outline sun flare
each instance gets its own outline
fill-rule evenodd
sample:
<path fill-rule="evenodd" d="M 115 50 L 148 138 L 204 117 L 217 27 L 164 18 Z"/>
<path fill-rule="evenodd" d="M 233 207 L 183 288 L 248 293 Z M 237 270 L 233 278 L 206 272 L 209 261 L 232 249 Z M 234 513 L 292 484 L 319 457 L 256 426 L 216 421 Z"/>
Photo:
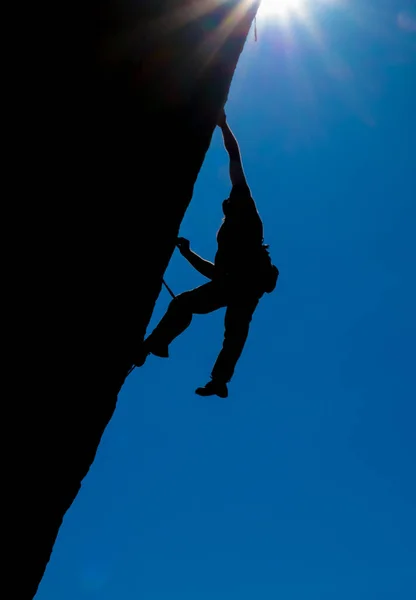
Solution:
<path fill-rule="evenodd" d="M 308 0 L 261 0 L 259 11 L 259 15 L 270 18 L 277 17 L 287 17 L 291 13 L 301 13 L 305 10 Z"/>

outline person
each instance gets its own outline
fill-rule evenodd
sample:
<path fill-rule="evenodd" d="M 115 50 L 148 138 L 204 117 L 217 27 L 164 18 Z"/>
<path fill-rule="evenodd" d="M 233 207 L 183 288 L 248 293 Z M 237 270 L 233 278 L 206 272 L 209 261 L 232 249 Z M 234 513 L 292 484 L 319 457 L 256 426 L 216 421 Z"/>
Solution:
<path fill-rule="evenodd" d="M 263 294 L 274 290 L 279 272 L 271 263 L 267 248 L 263 242 L 263 224 L 245 177 L 238 143 L 228 124 L 224 109 L 220 115 L 218 125 L 221 129 L 225 148 L 229 156 L 229 170 L 232 187 L 230 195 L 222 204 L 224 217 L 217 234 L 218 248 L 213 262 L 204 259 L 190 249 L 190 241 L 182 237 L 177 238 L 177 248 L 192 266 L 211 281 L 194 289 L 180 294 L 172 300 L 166 313 L 149 337 L 144 342 L 134 364 L 141 367 L 149 353 L 161 357 L 169 357 L 169 344 L 189 326 L 194 314 L 206 314 L 226 306 L 224 343 L 213 368 L 209 382 L 196 390 L 196 394 L 203 396 L 216 395 L 225 399 L 228 395 L 228 384 L 231 379 L 245 344 L 253 314 Z"/>

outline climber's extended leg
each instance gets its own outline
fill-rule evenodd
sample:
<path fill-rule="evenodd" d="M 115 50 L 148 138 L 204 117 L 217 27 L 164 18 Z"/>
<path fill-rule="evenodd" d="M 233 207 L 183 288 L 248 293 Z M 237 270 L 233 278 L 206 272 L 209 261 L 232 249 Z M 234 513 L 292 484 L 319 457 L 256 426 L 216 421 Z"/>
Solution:
<path fill-rule="evenodd" d="M 246 341 L 252 316 L 256 308 L 259 301 L 259 297 L 244 298 L 240 296 L 231 300 L 227 308 L 225 319 L 225 330 L 223 346 L 214 366 L 211 376 L 211 381 L 204 386 L 196 390 L 197 394 L 203 396 L 217 395 L 224 398 L 228 396 L 227 384 L 232 378 L 237 361 L 240 357 Z"/>
<path fill-rule="evenodd" d="M 145 362 L 146 358 L 149 353 L 162 357 L 169 357 L 168 348 L 171 342 L 185 330 L 190 325 L 193 314 L 207 314 L 225 306 L 227 302 L 226 291 L 222 284 L 212 281 L 199 287 L 176 296 L 171 302 L 166 313 L 152 333 L 145 341 L 142 346 L 141 350 L 135 360 L 135 365 L 140 366 Z"/>

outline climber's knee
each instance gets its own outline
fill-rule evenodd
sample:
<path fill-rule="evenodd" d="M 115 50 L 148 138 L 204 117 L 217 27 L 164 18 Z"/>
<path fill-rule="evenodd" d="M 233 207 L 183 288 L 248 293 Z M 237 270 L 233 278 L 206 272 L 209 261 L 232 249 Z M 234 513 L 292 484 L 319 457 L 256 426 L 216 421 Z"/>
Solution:
<path fill-rule="evenodd" d="M 175 297 L 171 302 L 168 309 L 176 313 L 192 313 L 190 298 L 190 292 L 183 292 Z"/>

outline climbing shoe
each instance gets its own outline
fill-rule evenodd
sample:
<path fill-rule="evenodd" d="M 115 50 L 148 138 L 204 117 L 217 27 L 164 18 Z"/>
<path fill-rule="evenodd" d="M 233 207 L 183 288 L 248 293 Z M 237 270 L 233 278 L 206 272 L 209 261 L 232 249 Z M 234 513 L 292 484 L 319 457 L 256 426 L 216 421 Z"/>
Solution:
<path fill-rule="evenodd" d="M 133 362 L 136 367 L 140 367 L 143 366 L 149 354 L 149 350 L 146 348 L 145 344 L 142 344 L 142 345 L 138 352 L 135 354 Z"/>
<path fill-rule="evenodd" d="M 196 394 L 204 397 L 209 396 L 216 395 L 222 398 L 228 398 L 228 389 L 226 383 L 220 382 L 214 380 L 210 380 L 205 386 L 197 388 L 195 391 Z"/>
<path fill-rule="evenodd" d="M 140 349 L 135 356 L 134 361 L 135 366 L 139 367 L 143 366 L 149 354 L 152 354 L 159 357 L 164 358 L 168 358 L 169 356 L 168 345 L 158 345 L 147 340 L 142 344 Z"/>
<path fill-rule="evenodd" d="M 169 354 L 168 345 L 158 344 L 153 343 L 148 345 L 148 352 L 158 357 L 165 358 L 169 358 Z"/>

